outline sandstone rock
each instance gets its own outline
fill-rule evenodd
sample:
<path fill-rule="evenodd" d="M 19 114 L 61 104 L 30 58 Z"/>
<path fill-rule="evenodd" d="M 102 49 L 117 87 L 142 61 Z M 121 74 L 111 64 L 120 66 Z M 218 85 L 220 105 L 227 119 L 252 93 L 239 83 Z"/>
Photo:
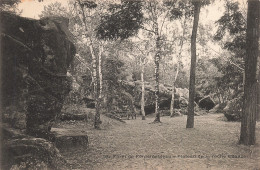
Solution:
<path fill-rule="evenodd" d="M 88 116 L 87 114 L 79 113 L 80 114 L 65 113 L 63 111 L 59 117 L 60 120 L 63 121 L 78 120 L 82 120 L 86 121 L 88 120 Z"/>
<path fill-rule="evenodd" d="M 126 91 L 131 94 L 133 94 L 135 102 L 135 106 L 139 109 L 141 108 L 140 104 L 141 96 L 141 81 L 130 82 L 126 81 L 121 81 L 121 87 Z M 154 113 L 155 109 L 155 91 L 154 84 L 146 82 L 145 83 L 145 110 L 146 114 L 149 114 Z M 171 87 L 160 84 L 160 88 L 159 97 L 160 98 L 159 103 L 159 108 L 162 110 L 168 110 L 170 109 L 171 99 Z M 178 109 L 189 106 L 188 105 L 187 97 L 188 95 L 188 89 L 175 88 L 177 89 L 175 95 L 174 108 Z"/>
<path fill-rule="evenodd" d="M 2 120 L 5 122 L 9 123 L 10 126 L 14 128 L 21 129 L 21 130 L 26 128 L 26 111 L 24 110 L 19 109 L 15 106 L 9 106 L 11 107 L 7 107 L 2 110 Z"/>
<path fill-rule="evenodd" d="M 194 116 L 200 116 L 202 115 L 198 112 L 194 112 Z"/>
<path fill-rule="evenodd" d="M 21 17 L 5 12 L 1 12 L 0 18 L 1 24 L 1 45 L 2 75 L 1 80 L 3 92 L 3 107 L 16 106 L 17 108 L 26 112 L 27 130 L 28 134 L 35 136 L 42 137 L 49 133 L 52 123 L 60 112 L 66 95 L 67 95 L 71 88 L 71 81 L 66 73 L 75 53 L 75 48 L 73 44 L 73 36 L 68 30 L 68 19 L 55 17 L 51 18 L 46 18 L 39 20 L 35 20 Z"/>
<path fill-rule="evenodd" d="M 7 124 L 3 124 L 1 128 L 3 131 L 2 136 L 2 151 L 4 154 L 1 164 L 3 169 L 66 169 L 66 162 L 60 154 L 58 149 L 50 142 L 44 139 L 40 138 L 36 138 L 29 136 L 25 134 L 20 130 L 12 128 Z"/>
<path fill-rule="evenodd" d="M 133 94 L 135 101 L 135 105 L 139 108 L 140 108 L 141 92 L 141 81 L 130 82 L 126 81 L 121 81 L 121 88 L 122 88 L 127 92 L 131 94 Z M 145 106 L 147 106 L 147 108 L 152 108 L 149 106 L 154 105 L 155 97 L 155 85 L 147 82 L 145 84 Z M 160 90 L 159 95 L 161 103 L 162 102 L 170 98 L 171 98 L 171 92 L 169 88 L 165 87 L 161 84 L 160 86 Z"/>
<path fill-rule="evenodd" d="M 170 116 L 170 111 L 168 110 L 159 110 L 161 116 Z"/>
<path fill-rule="evenodd" d="M 59 152 L 59 151 L 53 144 L 46 140 L 41 138 L 35 138 L 27 137 L 29 138 L 15 139 L 5 141 L 3 151 L 5 154 L 3 158 L 3 169 L 9 169 L 12 167 L 17 167 L 20 169 L 45 169 L 43 168 L 50 169 L 66 169 L 66 162 L 62 157 Z"/>
<path fill-rule="evenodd" d="M 88 146 L 88 137 L 85 131 L 78 132 L 80 131 L 73 129 L 54 128 L 51 129 L 51 130 L 55 135 L 55 142 L 54 142 L 57 148 L 62 149 L 60 150 L 66 149 L 79 147 L 83 147 L 83 148 Z"/>
<path fill-rule="evenodd" d="M 212 109 L 215 105 L 214 101 L 210 98 L 212 97 L 205 97 L 201 99 L 198 104 L 200 108 L 208 110 Z"/>
<path fill-rule="evenodd" d="M 181 89 L 183 88 L 175 88 L 176 92 L 177 95 L 181 97 L 185 97 L 183 98 L 188 99 L 189 97 L 189 90 L 186 88 Z"/>
<path fill-rule="evenodd" d="M 182 116 L 181 111 L 180 113 L 180 109 L 175 109 L 174 112 L 174 116 Z"/>
<path fill-rule="evenodd" d="M 85 97 L 82 99 L 86 105 L 87 108 L 95 108 L 95 100 L 87 97 Z"/>

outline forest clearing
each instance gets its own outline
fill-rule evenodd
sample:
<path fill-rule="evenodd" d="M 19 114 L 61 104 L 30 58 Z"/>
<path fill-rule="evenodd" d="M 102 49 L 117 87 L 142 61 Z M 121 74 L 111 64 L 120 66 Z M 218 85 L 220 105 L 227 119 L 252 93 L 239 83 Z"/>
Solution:
<path fill-rule="evenodd" d="M 73 147 L 67 150 L 61 152 L 70 165 L 72 169 L 93 169 L 97 170 L 106 169 L 112 169 L 116 170 L 123 169 L 162 170 L 199 169 L 258 169 L 260 160 L 259 159 L 260 149 L 258 145 L 249 147 L 238 145 L 240 126 L 239 122 L 227 122 L 223 114 L 210 113 L 205 115 L 195 117 L 196 128 L 192 129 L 185 129 L 186 116 L 177 117 L 171 118 L 167 116 L 162 117 L 162 123 L 158 124 L 152 124 L 153 116 L 150 114 L 144 122 L 139 116 L 136 120 L 129 119 L 124 123 L 105 117 L 101 117 L 102 123 L 102 130 L 95 130 L 91 124 L 82 121 L 64 122 L 54 126 L 58 128 L 73 129 L 77 128 L 77 131 L 85 131 L 89 137 L 89 147 L 85 149 Z M 260 139 L 260 124 L 258 123 L 256 127 L 256 137 L 258 143 Z"/>
<path fill-rule="evenodd" d="M 260 0 L 83 0 L 0 0 L 1 50 L 0 70 L 1 140 L 0 170 L 80 170 L 135 169 L 139 170 L 190 169 L 260 169 L 260 133 L 259 129 L 260 111 Z"/>

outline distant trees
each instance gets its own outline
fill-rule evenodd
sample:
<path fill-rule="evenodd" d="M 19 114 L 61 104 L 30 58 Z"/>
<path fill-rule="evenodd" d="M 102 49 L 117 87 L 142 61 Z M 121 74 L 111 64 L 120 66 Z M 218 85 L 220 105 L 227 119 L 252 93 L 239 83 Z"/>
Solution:
<path fill-rule="evenodd" d="M 243 112 L 241 124 L 240 144 L 249 145 L 255 145 L 255 136 L 256 116 L 260 111 L 259 107 L 260 85 L 259 83 L 260 79 L 260 69 L 259 63 L 260 59 L 259 52 L 259 32 L 260 4 L 260 0 L 249 0 L 248 3 L 247 24 L 246 37 L 246 48 L 245 69 L 245 75 L 244 98 Z"/>

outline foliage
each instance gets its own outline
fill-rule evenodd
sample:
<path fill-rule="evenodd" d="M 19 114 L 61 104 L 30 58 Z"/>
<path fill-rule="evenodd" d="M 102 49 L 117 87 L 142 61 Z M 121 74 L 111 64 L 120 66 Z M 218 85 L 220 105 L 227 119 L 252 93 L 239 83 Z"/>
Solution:
<path fill-rule="evenodd" d="M 17 14 L 21 13 L 21 11 L 17 9 L 17 6 L 20 2 L 20 0 L 0 0 L 0 10 L 2 11 L 6 11 Z"/>
<path fill-rule="evenodd" d="M 218 25 L 218 29 L 214 37 L 215 40 L 219 41 L 223 40 L 225 42 L 224 43 L 223 47 L 228 50 L 236 54 L 235 55 L 235 56 L 240 58 L 244 58 L 245 54 L 246 40 L 245 35 L 246 37 L 246 21 L 241 10 L 239 8 L 239 3 L 237 2 L 233 2 L 227 1 L 225 7 L 225 12 L 223 16 L 216 22 Z"/>
<path fill-rule="evenodd" d="M 39 16 L 40 18 L 47 17 L 57 16 L 61 16 L 69 18 L 71 18 L 71 16 L 66 8 L 61 5 L 62 4 L 58 2 L 54 2 L 47 6 L 44 6 L 44 10 L 42 12 Z"/>
<path fill-rule="evenodd" d="M 189 18 L 189 17 L 193 16 L 194 11 L 194 7 L 190 0 L 186 0 L 180 1 L 172 0 L 168 1 L 170 0 L 164 2 L 164 5 L 170 8 L 170 19 L 172 20 L 179 19 L 183 17 Z"/>
<path fill-rule="evenodd" d="M 122 0 L 121 4 L 119 5 L 110 5 L 109 9 L 110 13 L 106 15 L 103 16 L 101 20 L 102 21 L 100 25 L 96 28 L 97 33 L 97 37 L 103 39 L 116 39 L 121 38 L 122 40 L 127 38 L 136 34 L 136 33 L 140 27 L 142 22 L 143 15 L 141 11 L 142 6 L 141 1 L 135 0 L 136 1 L 130 0 Z"/>
<path fill-rule="evenodd" d="M 227 105 L 225 109 L 224 107 L 224 114 L 226 118 L 230 121 L 240 121 L 242 116 L 242 107 L 241 107 L 243 104 L 243 96 L 241 95 L 237 96 L 239 97 L 232 99 Z"/>
<path fill-rule="evenodd" d="M 243 73 L 244 63 L 243 61 L 245 57 L 246 40 L 245 35 L 246 37 L 246 21 L 242 12 L 239 8 L 239 3 L 237 2 L 226 1 L 224 15 L 216 22 L 218 25 L 218 29 L 214 37 L 214 39 L 222 44 L 224 49 L 227 49 L 231 54 L 224 53 L 222 54 L 224 59 L 227 63 L 221 63 L 221 59 L 211 60 L 222 74 L 222 76 L 215 78 L 216 84 L 218 88 L 224 94 L 232 89 L 233 92 L 230 97 L 226 96 L 226 98 L 230 100 L 232 98 L 236 97 L 241 91 L 242 84 L 243 80 Z"/>
<path fill-rule="evenodd" d="M 16 5 L 21 1 L 19 0 L 0 0 L 0 6 L 7 5 L 11 6 Z"/>

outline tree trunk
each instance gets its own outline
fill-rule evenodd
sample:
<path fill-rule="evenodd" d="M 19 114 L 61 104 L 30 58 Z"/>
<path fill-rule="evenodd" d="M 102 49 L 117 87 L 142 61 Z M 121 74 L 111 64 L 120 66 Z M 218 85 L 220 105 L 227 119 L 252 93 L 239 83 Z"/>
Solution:
<path fill-rule="evenodd" d="M 170 117 L 173 117 L 174 115 L 174 101 L 175 87 L 175 83 L 174 81 L 172 88 L 171 100 L 170 111 Z"/>
<path fill-rule="evenodd" d="M 100 119 L 99 104 L 98 89 L 97 70 L 97 61 L 96 57 L 94 53 L 93 46 L 92 42 L 91 37 L 86 37 L 88 40 L 88 46 L 89 46 L 92 58 L 92 62 L 93 76 L 92 74 L 93 82 L 93 87 L 95 103 L 96 112 L 95 116 L 94 125 L 95 129 L 100 129 L 100 125 L 101 123 Z M 86 34 L 88 31 L 87 23 L 86 19 L 86 16 L 84 10 L 84 5 L 81 4 L 80 0 L 77 0 L 77 2 L 81 10 L 82 20 L 83 23 L 85 28 Z"/>
<path fill-rule="evenodd" d="M 141 69 L 141 77 L 142 89 L 141 104 L 142 119 L 143 120 L 145 120 L 145 109 L 144 111 L 145 103 L 145 92 L 144 77 L 144 63 L 145 62 L 141 61 L 141 66 L 142 64 Z"/>
<path fill-rule="evenodd" d="M 172 88 L 172 94 L 170 95 L 172 95 L 171 99 L 170 112 L 170 117 L 173 117 L 174 115 L 174 101 L 175 87 L 175 82 L 176 82 L 179 71 L 179 63 L 178 61 L 177 69 L 174 80 Z"/>
<path fill-rule="evenodd" d="M 100 120 L 99 103 L 98 91 L 97 84 L 98 86 L 97 73 L 97 62 L 96 57 L 94 53 L 92 44 L 90 44 L 89 47 L 90 47 L 90 51 L 92 56 L 92 61 L 93 77 L 93 88 L 95 103 L 96 112 L 95 116 L 94 125 L 95 129 L 100 129 L 100 125 L 101 121 Z"/>
<path fill-rule="evenodd" d="M 182 52 L 182 51 L 184 40 L 186 25 L 186 19 L 185 21 L 186 17 L 184 20 L 183 27 L 182 25 L 183 32 L 180 42 L 180 50 L 178 56 L 178 60 L 176 73 L 175 75 L 173 84 L 172 89 L 172 95 L 171 99 L 170 112 L 170 117 L 173 117 L 174 115 L 174 99 L 175 87 L 175 83 L 177 79 L 179 73 L 180 61 L 181 56 Z"/>
<path fill-rule="evenodd" d="M 103 90 L 103 82 L 102 67 L 102 57 L 103 49 L 103 45 L 101 44 L 99 48 L 99 57 L 98 55 L 99 59 L 99 70 L 98 68 L 99 72 L 99 81 L 100 85 L 99 98 L 101 99 L 102 98 Z"/>
<path fill-rule="evenodd" d="M 195 1 L 194 4 L 194 17 L 192 34 L 191 39 L 191 60 L 190 77 L 189 96 L 188 113 L 187 117 L 187 121 L 186 128 L 193 128 L 194 126 L 194 107 L 195 89 L 195 80 L 196 62 L 196 38 L 200 12 L 201 2 L 199 1 Z"/>
<path fill-rule="evenodd" d="M 156 116 L 154 122 L 160 122 L 160 118 L 159 105 L 159 70 L 160 54 L 160 38 L 158 34 L 157 33 L 156 43 L 156 50 L 157 50 L 156 54 L 154 58 L 155 66 L 155 79 L 156 83 L 155 88 L 155 114 Z M 158 25 L 157 27 L 157 31 L 158 33 Z"/>
<path fill-rule="evenodd" d="M 255 145 L 255 133 L 256 119 L 256 115 L 259 110 L 257 104 L 259 104 L 258 98 L 259 94 L 259 68 L 257 64 L 259 56 L 259 20 L 260 16 L 259 11 L 260 5 L 260 1 L 256 0 L 249 0 L 248 3 L 247 27 L 247 41 L 246 39 L 247 45 L 247 56 L 245 60 L 245 76 L 244 97 L 244 101 L 242 117 L 240 139 L 239 143 L 246 145 Z"/>

